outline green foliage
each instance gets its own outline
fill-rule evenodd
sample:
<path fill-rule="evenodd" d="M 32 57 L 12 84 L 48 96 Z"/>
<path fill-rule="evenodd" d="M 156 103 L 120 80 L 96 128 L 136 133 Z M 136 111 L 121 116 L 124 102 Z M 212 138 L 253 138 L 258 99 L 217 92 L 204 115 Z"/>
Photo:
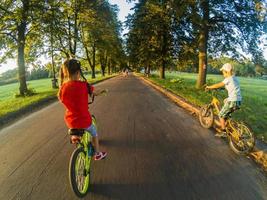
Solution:
<path fill-rule="evenodd" d="M 222 62 L 227 57 L 233 59 L 242 64 L 237 65 L 238 73 L 245 76 L 262 75 L 264 72 L 264 61 L 261 48 L 259 46 L 261 38 L 266 32 L 267 28 L 266 11 L 266 0 L 260 0 L 256 1 L 252 0 L 245 1 L 241 0 L 234 1 L 230 0 L 222 1 L 216 0 L 201 1 L 161 0 L 143 0 L 138 2 L 134 8 L 135 13 L 128 16 L 127 24 L 129 31 L 127 38 L 127 52 L 131 63 L 136 69 L 149 68 L 158 70 L 165 62 L 166 68 L 172 68 L 172 63 L 175 63 L 179 71 L 199 72 L 201 79 L 206 79 L 206 71 L 203 66 L 207 64 L 208 72 L 219 73 L 219 67 L 226 62 Z M 256 73 L 244 58 L 242 52 L 252 56 L 251 62 L 257 67 Z M 214 59 L 221 59 L 219 64 L 214 65 Z M 201 85 L 206 80 L 201 80 Z"/>
<path fill-rule="evenodd" d="M 160 67 L 167 67 L 167 63 L 171 63 L 172 58 L 173 40 L 173 35 L 171 35 L 171 11 L 166 1 L 141 1 L 134 6 L 135 13 L 128 16 L 127 25 L 130 30 L 127 36 L 127 49 L 130 61 L 133 67 L 137 68 L 144 67 L 148 67 L 148 66 L 152 69 L 157 69 Z"/>
<path fill-rule="evenodd" d="M 28 79 L 26 80 L 35 80 L 44 78 L 48 78 L 49 74 L 49 72 L 47 68 L 45 68 L 45 66 L 38 65 L 40 66 L 35 66 L 30 72 L 28 76 Z"/>
<path fill-rule="evenodd" d="M 78 1 L 74 0 L 65 0 L 67 1 L 54 0 L 42 1 L 30 0 L 16 1 L 6 0 L 1 2 L 0 9 L 1 24 L 0 25 L 0 51 L 4 53 L 0 55 L 0 63 L 9 58 L 13 58 L 17 57 L 20 70 L 19 74 L 21 86 L 20 93 L 23 96 L 27 92 L 26 75 L 30 75 L 27 79 L 34 79 L 47 76 L 47 72 L 42 69 L 35 70 L 31 73 L 26 74 L 27 65 L 37 65 L 38 59 L 42 54 L 51 57 L 51 66 L 48 66 L 50 71 L 51 76 L 55 76 L 62 61 L 62 58 L 77 57 L 77 51 L 80 59 L 88 59 L 90 66 L 93 65 L 92 71 L 95 71 L 96 61 L 96 53 L 100 58 L 104 57 L 104 59 L 99 59 L 101 62 L 102 70 L 105 71 L 105 67 L 114 68 L 118 64 L 125 62 L 122 41 L 120 37 L 121 25 L 117 18 L 118 7 L 109 4 L 107 0 L 102 0 L 92 1 L 82 0 Z M 92 46 L 94 49 L 92 54 Z"/>
<path fill-rule="evenodd" d="M 20 23 L 26 23 L 25 36 L 25 56 L 26 62 L 33 60 L 36 56 L 38 49 L 42 43 L 42 38 L 40 34 L 40 21 L 42 10 L 44 5 L 42 1 L 26 0 L 22 2 L 16 1 L 4 0 L 6 1 L 1 1 L 0 10 L 0 15 L 2 23 L 0 25 L 0 50 L 4 49 L 4 53 L 5 52 L 0 61 L 3 61 L 9 58 L 13 58 L 17 56 L 15 53 L 18 47 L 18 31 Z"/>
<path fill-rule="evenodd" d="M 172 79 L 169 81 L 172 83 L 183 84 L 184 83 L 184 79 L 179 77 L 178 78 Z"/>
<path fill-rule="evenodd" d="M 30 88 L 28 88 L 26 92 L 22 95 L 18 93 L 17 93 L 14 95 L 16 99 L 17 98 L 26 97 L 30 97 L 37 94 L 35 90 L 36 89 Z"/>
<path fill-rule="evenodd" d="M 18 73 L 18 69 L 13 69 L 9 70 L 5 72 L 0 75 L 0 80 L 11 79 L 12 78 L 16 78 Z"/>

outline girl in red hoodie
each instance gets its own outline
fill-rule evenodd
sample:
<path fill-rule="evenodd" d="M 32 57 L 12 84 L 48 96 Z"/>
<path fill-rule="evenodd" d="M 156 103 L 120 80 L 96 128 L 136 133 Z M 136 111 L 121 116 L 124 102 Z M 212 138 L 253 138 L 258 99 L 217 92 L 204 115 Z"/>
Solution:
<path fill-rule="evenodd" d="M 65 116 L 65 121 L 68 128 L 77 129 L 84 129 L 90 132 L 92 136 L 92 142 L 96 152 L 94 156 L 94 160 L 100 160 L 106 157 L 107 153 L 99 151 L 99 143 L 96 128 L 92 123 L 92 118 L 90 113 L 88 109 L 88 93 L 90 94 L 94 93 L 94 87 L 88 85 L 87 81 L 82 74 L 81 65 L 79 61 L 75 59 L 71 59 L 65 61 L 62 66 L 60 71 L 61 79 L 61 87 L 58 95 L 59 99 L 64 105 L 66 109 Z M 79 136 L 71 135 L 71 142 L 75 144 L 75 141 L 79 140 Z M 82 76 L 83 80 L 80 80 Z"/>

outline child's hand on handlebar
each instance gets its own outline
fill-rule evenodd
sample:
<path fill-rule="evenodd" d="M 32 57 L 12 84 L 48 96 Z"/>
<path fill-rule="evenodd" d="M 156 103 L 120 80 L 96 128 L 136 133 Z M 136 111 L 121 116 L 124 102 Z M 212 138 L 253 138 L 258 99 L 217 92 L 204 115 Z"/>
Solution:
<path fill-rule="evenodd" d="M 102 95 L 107 93 L 109 91 L 107 89 L 103 89 L 105 90 L 97 91 L 93 92 L 94 96 L 97 96 Z"/>
<path fill-rule="evenodd" d="M 212 89 L 210 86 L 206 86 L 205 89 L 205 91 L 208 91 Z"/>

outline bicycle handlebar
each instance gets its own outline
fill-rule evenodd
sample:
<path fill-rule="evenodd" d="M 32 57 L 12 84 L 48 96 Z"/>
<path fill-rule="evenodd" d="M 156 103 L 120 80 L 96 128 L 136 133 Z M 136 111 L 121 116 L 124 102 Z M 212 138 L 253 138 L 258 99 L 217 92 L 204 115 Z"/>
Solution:
<path fill-rule="evenodd" d="M 205 88 L 205 92 L 212 91 L 210 92 L 215 92 L 224 91 L 226 89 L 224 88 L 223 88 L 209 89 Z"/>
<path fill-rule="evenodd" d="M 106 95 L 108 91 L 109 90 L 106 89 L 102 90 L 98 93 L 92 93 L 91 98 L 92 99 L 91 102 L 87 103 L 89 104 L 92 104 L 94 101 L 95 96 L 99 96 Z"/>

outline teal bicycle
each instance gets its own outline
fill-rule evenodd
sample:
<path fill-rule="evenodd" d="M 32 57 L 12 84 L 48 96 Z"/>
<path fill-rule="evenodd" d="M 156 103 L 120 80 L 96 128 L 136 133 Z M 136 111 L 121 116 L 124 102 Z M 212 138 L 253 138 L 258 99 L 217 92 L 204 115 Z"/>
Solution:
<path fill-rule="evenodd" d="M 71 135 L 79 136 L 79 140 L 75 141 L 76 147 L 71 156 L 69 164 L 69 178 L 71 187 L 73 191 L 77 196 L 81 198 L 85 196 L 88 192 L 90 188 L 91 180 L 91 165 L 93 156 L 95 152 L 92 142 L 90 132 L 87 131 L 83 129 L 69 129 L 68 133 Z M 94 115 L 92 115 L 92 123 L 96 128 L 97 129 L 96 119 Z M 103 94 L 107 92 L 107 90 L 103 90 L 98 94 Z M 92 95 L 92 102 L 89 103 L 93 103 L 94 99 L 94 95 Z"/>

